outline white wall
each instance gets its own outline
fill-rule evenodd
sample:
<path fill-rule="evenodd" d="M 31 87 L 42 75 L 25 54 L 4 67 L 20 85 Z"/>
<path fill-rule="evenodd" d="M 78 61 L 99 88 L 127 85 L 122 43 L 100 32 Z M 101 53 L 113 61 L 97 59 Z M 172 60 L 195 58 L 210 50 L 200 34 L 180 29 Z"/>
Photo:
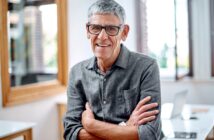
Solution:
<path fill-rule="evenodd" d="M 37 124 L 36 125 L 33 129 L 33 139 L 36 140 L 58 140 L 59 136 L 58 122 L 57 109 L 56 103 L 63 98 L 64 98 L 63 95 L 59 95 L 54 97 L 42 100 L 27 104 L 16 106 L 15 107 L 3 108 L 0 111 L 0 119 L 3 120 L 23 121 L 26 122 L 34 122 Z"/>
<path fill-rule="evenodd" d="M 214 96 L 214 82 L 208 81 L 196 81 L 189 80 L 185 81 L 175 82 L 163 81 L 161 82 L 162 96 L 162 103 L 168 102 L 172 102 L 174 95 L 179 91 L 186 89 L 188 89 L 189 92 L 187 98 L 187 103 L 192 104 L 210 104 L 214 105 L 214 100 L 213 102 Z"/>
<path fill-rule="evenodd" d="M 204 58 L 202 52 L 209 53 L 209 43 L 207 43 L 207 38 L 199 35 L 207 31 L 207 28 L 201 28 L 207 26 L 207 23 L 203 23 L 206 25 L 199 25 L 196 21 L 194 33 L 198 35 L 198 37 L 194 37 L 194 45 L 202 49 L 204 51 L 196 51 L 193 57 L 196 57 L 194 62 L 196 66 L 196 79 L 192 80 L 188 80 L 176 82 L 164 81 L 161 82 L 162 92 L 162 102 L 170 102 L 172 99 L 174 94 L 177 91 L 184 89 L 189 89 L 190 93 L 188 97 L 188 103 L 214 104 L 213 100 L 214 98 L 214 82 L 210 81 L 207 73 L 209 73 L 208 66 L 204 65 L 203 61 L 201 59 L 205 59 L 207 62 L 207 56 Z M 0 109 L 0 119 L 14 120 L 19 121 L 36 122 L 37 124 L 33 130 L 33 135 L 34 140 L 58 140 L 59 133 L 58 128 L 57 111 L 56 104 L 59 100 L 63 100 L 66 96 L 65 94 L 46 99 L 27 104 L 17 106 L 8 108 L 4 108 Z M 69 61 L 69 65 L 70 67 L 81 60 L 88 58 L 92 55 L 89 43 L 87 39 L 86 40 L 85 24 L 87 20 L 87 11 L 88 5 L 95 0 L 85 1 L 87 0 L 69 0 Z M 125 7 L 127 14 L 127 23 L 130 23 L 131 29 L 128 40 L 124 43 L 132 50 L 135 50 L 136 44 L 136 34 L 134 13 L 134 1 L 126 0 L 116 0 L 119 2 Z M 200 11 L 201 15 L 195 17 L 199 22 L 203 15 L 203 9 L 206 13 L 206 5 L 208 0 L 203 0 L 204 2 L 200 0 L 194 0 L 195 4 L 201 6 Z M 197 64 L 200 60 L 200 65 Z M 202 77 L 206 74 L 205 78 Z M 1 89 L 0 94 L 1 95 Z"/>

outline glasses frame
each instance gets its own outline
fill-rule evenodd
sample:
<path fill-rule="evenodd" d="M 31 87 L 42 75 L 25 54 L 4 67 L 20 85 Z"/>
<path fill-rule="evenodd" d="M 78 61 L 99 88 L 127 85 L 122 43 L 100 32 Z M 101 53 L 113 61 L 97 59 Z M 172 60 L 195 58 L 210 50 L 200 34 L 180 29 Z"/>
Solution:
<path fill-rule="evenodd" d="M 107 34 L 110 36 L 117 36 L 119 32 L 120 31 L 122 26 L 123 26 L 123 24 L 117 25 L 119 26 L 113 25 L 108 25 L 104 26 L 97 24 L 92 24 L 88 23 L 86 24 L 88 32 L 91 34 L 95 35 L 99 35 L 102 31 L 104 29 L 106 33 Z M 94 33 L 90 32 L 89 27 L 93 25 L 96 25 L 100 27 L 101 27 L 101 29 L 98 33 Z M 106 28 L 108 28 L 109 27 L 116 27 L 118 30 L 116 34 L 110 34 L 107 32 L 106 32 Z"/>

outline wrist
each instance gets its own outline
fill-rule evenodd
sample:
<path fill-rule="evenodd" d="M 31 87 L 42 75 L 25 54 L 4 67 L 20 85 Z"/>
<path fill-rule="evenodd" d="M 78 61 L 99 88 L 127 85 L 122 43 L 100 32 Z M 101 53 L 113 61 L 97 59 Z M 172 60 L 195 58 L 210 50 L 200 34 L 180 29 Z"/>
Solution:
<path fill-rule="evenodd" d="M 94 125 L 93 125 L 95 122 L 94 123 L 95 119 L 88 118 L 83 125 L 84 129 L 88 132 L 90 132 L 91 128 L 92 130 L 93 128 Z"/>
<path fill-rule="evenodd" d="M 127 126 L 128 125 L 124 122 L 121 122 L 117 125 L 123 126 Z"/>

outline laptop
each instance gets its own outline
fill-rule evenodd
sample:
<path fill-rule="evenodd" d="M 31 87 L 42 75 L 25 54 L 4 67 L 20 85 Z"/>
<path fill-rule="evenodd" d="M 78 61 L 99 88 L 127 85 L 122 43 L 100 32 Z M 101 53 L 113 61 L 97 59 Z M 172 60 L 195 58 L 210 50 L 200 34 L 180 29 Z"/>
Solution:
<path fill-rule="evenodd" d="M 164 104 L 162 107 L 162 110 L 166 110 L 163 112 L 161 112 L 162 118 L 167 119 L 172 119 L 182 115 L 182 113 L 184 106 L 185 105 L 188 92 L 188 90 L 183 90 L 175 94 L 173 101 L 171 106 L 168 105 L 170 104 Z M 168 106 L 167 107 L 167 108 L 164 107 Z M 164 106 L 165 105 L 167 106 Z"/>
<path fill-rule="evenodd" d="M 177 117 L 177 116 L 181 116 L 184 106 L 186 102 L 186 98 L 187 96 L 188 90 L 185 90 L 181 91 L 175 94 L 173 103 L 173 107 L 172 112 L 170 117 L 171 119 Z"/>

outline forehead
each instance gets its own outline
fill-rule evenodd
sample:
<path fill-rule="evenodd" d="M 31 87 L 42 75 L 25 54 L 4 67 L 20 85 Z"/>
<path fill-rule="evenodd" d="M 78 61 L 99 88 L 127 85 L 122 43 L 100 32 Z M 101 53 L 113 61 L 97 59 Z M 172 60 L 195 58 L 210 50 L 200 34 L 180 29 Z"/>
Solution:
<path fill-rule="evenodd" d="M 95 14 L 91 16 L 90 19 L 90 23 L 93 24 L 108 25 L 119 25 L 120 23 L 120 21 L 118 17 L 112 14 Z"/>

